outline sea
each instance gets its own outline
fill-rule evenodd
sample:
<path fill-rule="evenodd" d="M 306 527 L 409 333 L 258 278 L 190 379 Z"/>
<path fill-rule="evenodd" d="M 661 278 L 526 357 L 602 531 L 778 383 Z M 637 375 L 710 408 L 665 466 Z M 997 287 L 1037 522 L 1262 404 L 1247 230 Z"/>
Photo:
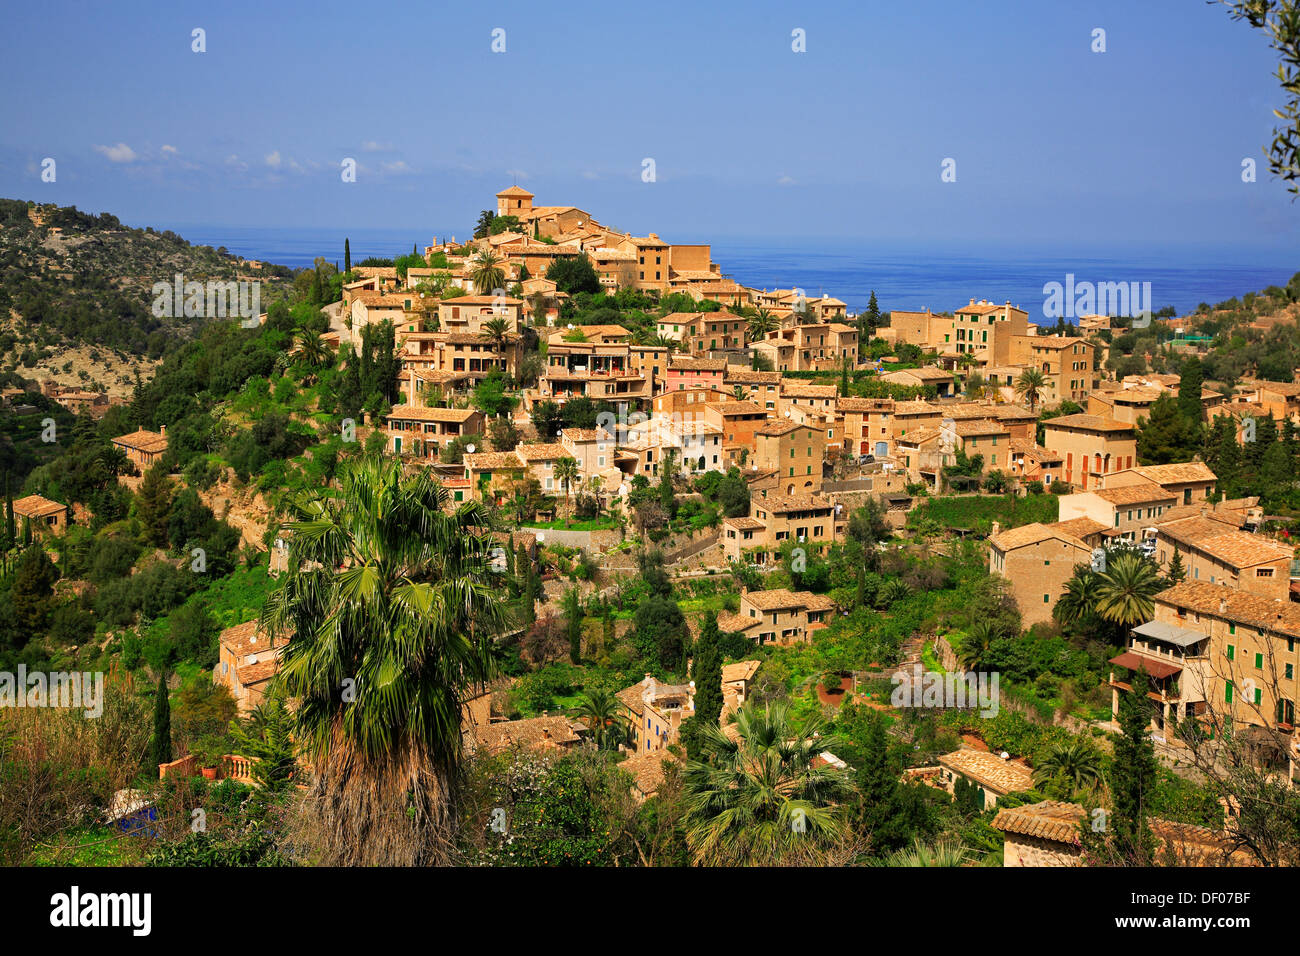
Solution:
<path fill-rule="evenodd" d="M 942 240 L 932 241 L 834 237 L 763 238 L 719 237 L 712 242 L 712 257 L 726 276 L 752 288 L 800 288 L 809 298 L 828 294 L 845 301 L 851 314 L 865 309 L 874 290 L 881 309 L 949 311 L 975 300 L 1009 302 L 1029 312 L 1031 322 L 1045 320 L 1049 284 L 1150 283 L 1150 307 L 1155 310 L 1171 305 L 1179 316 L 1193 312 L 1200 303 L 1214 304 L 1274 285 L 1283 286 L 1300 270 L 1300 241 L 1250 245 L 1201 242 L 1160 243 L 1139 241 L 1034 243 Z M 345 236 L 349 240 L 353 263 L 369 256 L 391 258 L 428 245 L 434 236 L 456 234 L 457 230 L 283 228 L 190 225 L 167 226 L 194 244 L 211 245 L 249 258 L 299 268 L 311 266 L 318 256 L 342 265 Z"/>

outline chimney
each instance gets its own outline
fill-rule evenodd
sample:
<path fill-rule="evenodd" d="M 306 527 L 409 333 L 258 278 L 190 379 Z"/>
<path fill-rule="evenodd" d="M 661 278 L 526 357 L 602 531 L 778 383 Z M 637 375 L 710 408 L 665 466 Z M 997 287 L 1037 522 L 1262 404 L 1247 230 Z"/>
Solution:
<path fill-rule="evenodd" d="M 1000 523 L 997 521 L 993 521 L 991 525 L 990 538 L 995 537 L 999 534 L 1000 530 Z"/>
<path fill-rule="evenodd" d="M 1227 608 L 1227 602 L 1225 598 L 1221 598 L 1219 604 L 1219 613 L 1221 614 L 1226 612 Z"/>
<path fill-rule="evenodd" d="M 166 425 L 161 425 L 160 428 L 160 434 L 164 436 L 166 435 Z"/>
<path fill-rule="evenodd" d="M 544 718 L 549 716 L 548 710 L 544 710 L 542 715 Z"/>

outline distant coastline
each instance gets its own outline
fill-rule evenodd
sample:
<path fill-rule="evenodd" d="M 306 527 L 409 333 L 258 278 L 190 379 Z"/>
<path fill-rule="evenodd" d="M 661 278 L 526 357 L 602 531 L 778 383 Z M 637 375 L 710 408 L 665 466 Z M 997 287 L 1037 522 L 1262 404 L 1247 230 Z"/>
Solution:
<path fill-rule="evenodd" d="M 1284 285 L 1300 268 L 1300 250 L 1201 245 L 1174 247 L 1158 244 L 1116 243 L 1113 251 L 1088 244 L 1078 249 L 997 243 L 936 243 L 825 239 L 742 239 L 722 237 L 712 242 L 714 260 L 736 281 L 755 288 L 801 287 L 811 296 L 827 293 L 845 301 L 851 313 L 864 308 L 873 289 L 883 309 L 947 311 L 976 298 L 1010 302 L 1028 310 L 1031 322 L 1043 322 L 1043 284 L 1063 281 L 1067 273 L 1092 282 L 1151 281 L 1155 309 L 1172 304 L 1180 315 L 1193 311 L 1201 301 L 1213 304 L 1273 285 Z M 338 230 L 326 228 L 155 226 L 174 230 L 192 243 L 224 247 L 247 258 L 300 268 L 311 265 L 317 256 L 341 263 L 344 237 L 350 238 L 353 262 L 369 256 L 390 258 L 430 244 L 434 235 L 469 239 L 470 229 L 443 232 L 394 229 Z M 692 235 L 684 241 L 709 241 Z"/>

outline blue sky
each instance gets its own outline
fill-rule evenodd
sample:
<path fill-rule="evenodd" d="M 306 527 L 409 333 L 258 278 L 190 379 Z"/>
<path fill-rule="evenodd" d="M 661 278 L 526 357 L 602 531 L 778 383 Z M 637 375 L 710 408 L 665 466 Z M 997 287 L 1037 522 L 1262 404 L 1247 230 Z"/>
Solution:
<path fill-rule="evenodd" d="M 1097 3 L 971 2 L 442 4 L 425 2 L 371 5 L 313 3 L 23 4 L 9 9 L 0 43 L 0 195 L 113 212 L 129 223 L 413 229 L 419 236 L 466 232 L 497 190 L 515 180 L 537 194 L 537 203 L 578 205 L 612 226 L 686 242 L 721 237 L 847 236 L 885 240 L 1009 243 L 1134 240 L 1157 244 L 1196 241 L 1297 248 L 1300 211 L 1267 172 L 1263 154 L 1281 98 L 1273 74 L 1275 58 L 1261 35 L 1200 0 Z M 43 158 L 57 160 L 57 183 L 40 182 Z M 341 182 L 340 162 L 358 160 L 357 183 Z M 1241 182 L 1241 160 L 1258 161 L 1258 182 Z M 205 29 L 207 53 L 191 52 L 191 29 Z M 940 163 L 956 160 L 957 182 L 940 182 Z M 1091 52 L 1093 28 L 1106 30 L 1106 53 Z M 493 53 L 491 31 L 505 29 L 506 53 Z M 805 30 L 807 53 L 790 49 L 795 28 Z M 656 182 L 640 178 L 646 157 L 655 159 Z"/>

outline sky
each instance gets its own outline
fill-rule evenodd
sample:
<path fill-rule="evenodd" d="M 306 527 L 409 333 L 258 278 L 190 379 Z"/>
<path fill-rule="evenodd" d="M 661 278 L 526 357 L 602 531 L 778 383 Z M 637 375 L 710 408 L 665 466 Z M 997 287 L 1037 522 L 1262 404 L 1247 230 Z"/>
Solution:
<path fill-rule="evenodd" d="M 515 182 L 535 192 L 537 205 L 578 205 L 608 226 L 683 243 L 729 237 L 837 237 L 920 243 L 958 240 L 974 245 L 1138 241 L 1154 246 L 1195 241 L 1300 252 L 1300 210 L 1268 171 L 1264 153 L 1282 100 L 1265 36 L 1201 0 L 1097 2 L 763 2 L 487 4 L 273 2 L 53 3 L 11 5 L 0 43 L 0 195 L 114 213 L 131 225 L 410 229 L 422 237 L 468 235 L 479 210 L 494 207 L 496 191 Z M 1242 182 L 1242 161 L 1258 164 L 1257 182 Z M 56 182 L 42 182 L 44 160 L 54 159 Z M 944 160 L 954 161 L 955 182 L 941 181 Z M 347 159 L 356 162 L 356 182 L 342 181 Z M 1105 52 L 1093 52 L 1095 30 L 1104 30 Z M 193 52 L 195 29 L 202 29 L 206 52 Z"/>

